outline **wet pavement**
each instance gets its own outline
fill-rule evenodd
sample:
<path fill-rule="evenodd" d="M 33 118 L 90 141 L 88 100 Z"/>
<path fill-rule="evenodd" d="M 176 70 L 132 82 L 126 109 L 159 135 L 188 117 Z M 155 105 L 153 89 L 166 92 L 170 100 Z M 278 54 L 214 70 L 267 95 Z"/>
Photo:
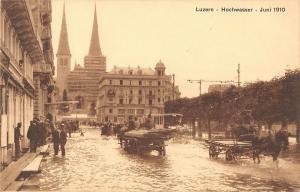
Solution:
<path fill-rule="evenodd" d="M 89 128 L 83 137 L 79 133 L 73 134 L 73 137 L 68 140 L 66 147 L 66 158 L 60 155 L 54 158 L 52 150 L 46 161 L 41 164 L 42 173 L 36 176 L 39 181 L 40 186 L 39 190 L 85 191 L 131 191 L 135 192 L 146 191 L 152 192 L 165 191 L 247 191 L 300 191 L 300 163 L 296 164 L 288 159 L 280 159 L 278 169 L 269 157 L 262 158 L 262 163 L 258 165 L 249 160 L 242 160 L 237 162 L 231 163 L 226 162 L 222 157 L 216 160 L 209 159 L 207 147 L 201 142 L 185 138 L 175 139 L 168 142 L 167 151 L 167 155 L 163 157 L 155 154 L 140 156 L 128 154 L 121 149 L 115 137 L 109 137 L 101 136 L 99 130 Z"/>

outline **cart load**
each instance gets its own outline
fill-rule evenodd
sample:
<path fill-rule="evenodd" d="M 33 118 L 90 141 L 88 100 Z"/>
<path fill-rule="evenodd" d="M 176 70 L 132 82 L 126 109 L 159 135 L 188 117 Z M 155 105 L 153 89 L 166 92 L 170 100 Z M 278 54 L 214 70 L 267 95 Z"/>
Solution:
<path fill-rule="evenodd" d="M 154 129 L 144 130 L 146 129 L 128 131 L 123 134 L 119 135 L 119 142 L 122 148 L 129 153 L 141 154 L 146 153 L 153 151 L 157 151 L 160 155 L 165 155 L 166 153 L 165 146 L 165 141 L 168 140 L 173 137 L 173 133 L 177 130 L 176 129 L 166 128 L 160 128 L 158 129 Z"/>
<path fill-rule="evenodd" d="M 152 139 L 159 138 L 163 138 L 167 139 L 171 138 L 173 134 L 176 130 L 177 129 L 165 128 L 161 128 L 157 129 L 151 129 L 147 130 L 143 129 L 138 130 L 134 130 L 126 132 L 124 134 L 125 137 L 138 138 L 154 138 Z"/>

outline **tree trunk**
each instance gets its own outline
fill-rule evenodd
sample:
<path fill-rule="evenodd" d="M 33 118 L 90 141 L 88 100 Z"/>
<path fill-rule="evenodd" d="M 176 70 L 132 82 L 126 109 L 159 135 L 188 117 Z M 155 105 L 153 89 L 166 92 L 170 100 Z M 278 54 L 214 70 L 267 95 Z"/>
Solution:
<path fill-rule="evenodd" d="M 299 147 L 300 144 L 300 120 L 297 119 L 296 128 L 296 142 Z"/>
<path fill-rule="evenodd" d="M 201 139 L 202 137 L 202 119 L 201 121 L 199 117 L 198 130 L 198 135 Z"/>
<path fill-rule="evenodd" d="M 211 131 L 210 118 L 208 118 L 208 138 L 211 139 Z"/>

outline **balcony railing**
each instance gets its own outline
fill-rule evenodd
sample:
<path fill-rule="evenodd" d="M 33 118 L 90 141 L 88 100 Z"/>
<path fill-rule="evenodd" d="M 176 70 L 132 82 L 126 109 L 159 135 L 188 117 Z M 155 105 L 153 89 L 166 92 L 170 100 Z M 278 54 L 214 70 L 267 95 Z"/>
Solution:
<path fill-rule="evenodd" d="M 52 73 L 52 69 L 51 65 L 47 64 L 37 64 L 33 65 L 33 71 L 39 73 Z"/>

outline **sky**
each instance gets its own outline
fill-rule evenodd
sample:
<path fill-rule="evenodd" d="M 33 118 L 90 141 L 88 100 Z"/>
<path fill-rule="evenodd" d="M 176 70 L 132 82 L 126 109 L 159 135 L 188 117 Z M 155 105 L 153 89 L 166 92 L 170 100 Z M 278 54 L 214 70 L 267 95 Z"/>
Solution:
<path fill-rule="evenodd" d="M 182 97 L 194 97 L 199 95 L 199 83 L 190 83 L 186 80 L 196 80 L 200 79 L 218 81 L 237 81 L 237 68 L 240 63 L 241 82 L 254 82 L 258 80 L 269 80 L 276 76 L 282 76 L 286 69 L 294 69 L 300 67 L 300 56 L 299 3 L 295 0 L 273 1 L 233 1 L 229 0 L 191 1 L 169 1 L 165 0 L 157 1 L 145 0 L 141 1 L 133 0 L 52 0 L 52 30 L 54 52 L 56 55 L 62 19 L 63 4 L 65 1 L 66 11 L 66 16 L 70 48 L 72 56 L 72 67 L 76 62 L 83 65 L 83 59 L 88 53 L 92 28 L 95 3 L 97 8 L 97 16 L 101 50 L 107 61 L 107 72 L 115 66 L 148 67 L 154 68 L 156 63 L 160 60 L 165 64 L 167 74 L 175 74 L 175 84 L 179 86 Z M 245 13 L 236 13 L 215 11 L 222 8 L 250 8 L 257 9 L 257 12 Z M 261 8 L 275 8 L 277 7 L 284 8 L 285 12 L 259 12 Z M 198 12 L 195 8 L 214 8 L 214 12 Z M 207 88 L 211 83 L 202 83 L 202 93 L 207 92 Z"/>

